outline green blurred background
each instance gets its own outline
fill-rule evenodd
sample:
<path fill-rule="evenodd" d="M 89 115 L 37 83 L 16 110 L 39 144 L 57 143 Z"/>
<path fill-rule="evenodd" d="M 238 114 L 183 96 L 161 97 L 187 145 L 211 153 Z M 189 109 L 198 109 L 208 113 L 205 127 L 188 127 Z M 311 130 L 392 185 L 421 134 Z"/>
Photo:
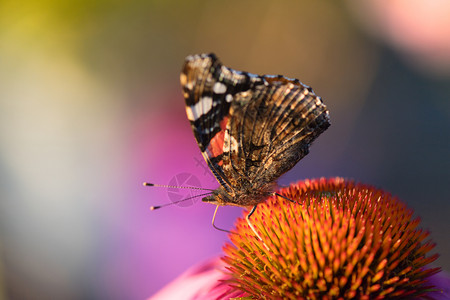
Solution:
<path fill-rule="evenodd" d="M 205 185 L 215 186 L 193 158 L 202 160 L 184 113 L 184 106 L 179 84 L 179 74 L 185 55 L 214 51 L 226 66 L 259 74 L 281 74 L 299 79 L 314 88 L 329 108 L 333 126 L 317 140 L 308 156 L 279 181 L 282 185 L 307 177 L 342 176 L 378 186 L 398 196 L 422 218 L 422 226 L 430 231 L 441 257 L 435 264 L 450 270 L 449 214 L 450 158 L 450 4 L 439 0 L 397 1 L 389 5 L 384 1 L 267 1 L 23 1 L 1 0 L 0 8 L 0 299 L 142 299 L 150 296 L 189 266 L 218 253 L 227 237 L 209 226 L 214 207 L 200 203 L 187 209 L 172 207 L 160 212 L 149 212 L 148 207 L 168 200 L 166 192 L 142 188 L 140 182 L 148 180 L 166 183 L 179 172 L 195 173 Z M 231 226 L 240 210 L 224 209 L 222 226 Z"/>

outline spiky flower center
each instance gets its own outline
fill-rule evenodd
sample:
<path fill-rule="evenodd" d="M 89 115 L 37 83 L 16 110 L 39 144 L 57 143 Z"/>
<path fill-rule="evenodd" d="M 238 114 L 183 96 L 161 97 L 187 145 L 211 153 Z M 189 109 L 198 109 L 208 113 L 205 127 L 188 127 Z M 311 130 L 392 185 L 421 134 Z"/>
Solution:
<path fill-rule="evenodd" d="M 237 220 L 236 234 L 230 234 L 231 244 L 227 244 L 224 249 L 226 255 L 223 259 L 227 264 L 232 277 L 230 284 L 237 289 L 244 291 L 256 298 L 269 299 L 353 299 L 369 299 L 398 298 L 423 295 L 431 288 L 427 284 L 427 277 L 439 271 L 438 269 L 426 269 L 425 266 L 436 259 L 438 255 L 424 256 L 435 246 L 430 242 L 423 242 L 428 233 L 418 228 L 419 219 L 412 219 L 412 212 L 402 203 L 387 193 L 372 187 L 335 178 L 333 179 L 307 180 L 280 191 L 282 195 L 297 202 L 291 202 L 280 197 L 272 197 L 258 207 L 251 220 L 262 239 L 257 238 L 243 218 Z"/>

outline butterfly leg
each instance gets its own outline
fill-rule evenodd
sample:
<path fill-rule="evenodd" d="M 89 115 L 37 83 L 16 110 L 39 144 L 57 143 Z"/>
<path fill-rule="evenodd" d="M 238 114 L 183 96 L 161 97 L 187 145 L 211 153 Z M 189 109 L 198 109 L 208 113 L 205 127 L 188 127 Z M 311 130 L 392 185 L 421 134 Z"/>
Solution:
<path fill-rule="evenodd" d="M 219 206 L 220 205 L 217 205 L 215 210 L 214 213 L 212 221 L 212 226 L 216 229 L 220 231 L 226 232 L 229 233 L 233 233 L 233 232 L 223 229 L 220 228 L 215 225 L 215 220 L 216 216 Z"/>
<path fill-rule="evenodd" d="M 250 211 L 246 217 L 246 220 L 248 224 L 252 230 L 258 238 L 258 239 L 262 241 L 266 249 L 270 251 L 269 247 L 266 245 L 261 237 L 254 227 L 252 223 L 250 222 L 250 218 L 251 216 L 255 211 L 257 207 L 257 205 L 255 205 Z"/>
<path fill-rule="evenodd" d="M 297 202 L 280 194 L 275 192 L 274 194 L 273 192 L 273 195 L 278 196 L 287 200 L 293 203 L 297 203 Z"/>

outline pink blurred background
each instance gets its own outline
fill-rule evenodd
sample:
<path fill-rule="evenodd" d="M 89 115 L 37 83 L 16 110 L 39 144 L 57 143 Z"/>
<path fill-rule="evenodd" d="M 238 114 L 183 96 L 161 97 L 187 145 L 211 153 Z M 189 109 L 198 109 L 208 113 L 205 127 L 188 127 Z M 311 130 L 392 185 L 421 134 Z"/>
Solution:
<path fill-rule="evenodd" d="M 346 1 L 341 3 L 326 1 L 229 1 L 225 2 L 207 1 L 30 1 L 25 5 L 8 0 L 0 2 L 0 299 L 142 299 L 150 296 L 188 267 L 220 253 L 227 236 L 210 225 L 214 206 L 198 202 L 189 207 L 173 206 L 150 212 L 149 206 L 171 202 L 166 189 L 143 187 L 142 181 L 167 183 L 179 173 L 194 174 L 205 188 L 216 188 L 217 183 L 198 161 L 202 159 L 184 112 L 184 103 L 179 86 L 179 74 L 185 55 L 214 51 L 227 66 L 260 74 L 280 74 L 297 78 L 313 87 L 329 107 L 333 125 L 313 144 L 310 154 L 280 180 L 281 186 L 304 178 L 342 176 L 384 188 L 403 199 L 422 218 L 422 226 L 430 231 L 441 257 L 435 264 L 450 270 L 449 214 L 450 150 L 450 3 L 444 0 L 396 1 L 388 6 L 385 1 Z M 242 209 L 225 207 L 219 210 L 217 225 L 229 229 Z"/>

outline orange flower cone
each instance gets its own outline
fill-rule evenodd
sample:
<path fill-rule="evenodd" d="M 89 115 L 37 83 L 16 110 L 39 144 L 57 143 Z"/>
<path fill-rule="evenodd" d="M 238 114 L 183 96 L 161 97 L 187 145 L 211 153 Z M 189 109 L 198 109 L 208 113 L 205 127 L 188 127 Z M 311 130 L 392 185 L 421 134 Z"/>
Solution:
<path fill-rule="evenodd" d="M 370 186 L 355 183 L 338 178 L 333 179 L 305 180 L 282 190 L 278 193 L 296 202 L 291 202 L 280 197 L 273 197 L 258 206 L 251 220 L 262 239 L 257 238 L 243 217 L 237 220 L 235 234 L 230 234 L 231 242 L 224 247 L 225 256 L 223 260 L 228 266 L 230 279 L 226 282 L 235 289 L 259 299 L 381 299 L 426 297 L 434 288 L 427 279 L 440 270 L 426 266 L 439 256 L 427 254 L 435 245 L 427 240 L 429 233 L 418 228 L 419 218 L 413 218 L 413 213 L 401 202 L 387 193 Z"/>

